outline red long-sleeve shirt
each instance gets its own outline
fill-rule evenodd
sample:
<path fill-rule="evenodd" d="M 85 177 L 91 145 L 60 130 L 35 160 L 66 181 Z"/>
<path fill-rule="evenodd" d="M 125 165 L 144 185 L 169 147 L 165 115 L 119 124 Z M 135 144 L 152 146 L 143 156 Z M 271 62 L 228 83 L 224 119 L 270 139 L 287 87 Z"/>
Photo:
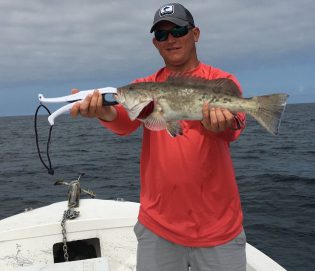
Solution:
<path fill-rule="evenodd" d="M 240 136 L 241 130 L 228 129 L 220 133 L 214 133 L 207 130 L 203 127 L 200 121 L 182 121 L 184 135 L 173 138 L 165 131 L 151 131 L 144 127 L 140 167 L 141 183 L 139 221 L 146 227 L 156 234 L 172 242 L 191 247 L 204 247 L 218 245 L 228 242 L 241 232 L 243 216 L 228 143 Z M 139 120 L 131 121 L 123 107 L 118 105 L 116 119 L 111 122 L 102 122 L 103 125 L 119 135 L 126 135 L 137 129 L 141 124 Z M 186 74 L 208 79 L 227 78 L 233 79 L 238 86 L 240 85 L 234 76 L 216 68 L 200 63 L 197 68 Z M 165 67 L 152 75 L 135 81 L 140 82 L 165 81 L 171 72 Z M 244 120 L 244 114 L 238 114 L 240 119 Z"/>

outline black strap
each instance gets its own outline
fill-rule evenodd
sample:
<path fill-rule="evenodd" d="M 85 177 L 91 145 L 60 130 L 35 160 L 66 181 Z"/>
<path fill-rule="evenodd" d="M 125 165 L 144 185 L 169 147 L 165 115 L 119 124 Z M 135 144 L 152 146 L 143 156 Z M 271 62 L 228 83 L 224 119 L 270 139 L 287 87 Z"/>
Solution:
<path fill-rule="evenodd" d="M 52 175 L 54 174 L 54 170 L 52 167 L 52 166 L 49 153 L 49 147 L 51 139 L 52 130 L 53 126 L 50 126 L 47 144 L 46 148 L 46 152 L 47 158 L 49 165 L 47 166 L 43 159 L 40 151 L 38 139 L 37 124 L 37 120 L 38 112 L 41 107 L 44 107 L 49 114 L 50 116 L 51 114 L 49 110 L 45 105 L 41 104 L 37 107 L 35 114 L 34 125 L 36 141 L 36 143 L 38 154 L 41 162 L 48 171 L 48 174 Z"/>

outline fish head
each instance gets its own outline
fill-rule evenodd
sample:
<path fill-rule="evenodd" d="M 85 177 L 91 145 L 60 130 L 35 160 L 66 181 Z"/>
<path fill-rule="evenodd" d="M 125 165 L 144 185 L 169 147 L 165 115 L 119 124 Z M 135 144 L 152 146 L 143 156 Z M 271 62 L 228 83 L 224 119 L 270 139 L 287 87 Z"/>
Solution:
<path fill-rule="evenodd" d="M 116 97 L 116 101 L 124 107 L 128 113 L 129 116 L 131 120 L 135 120 L 140 114 L 143 109 L 152 101 L 153 101 L 153 98 L 148 91 L 137 88 L 136 84 L 132 84 L 125 87 L 118 88 L 117 91 Z"/>

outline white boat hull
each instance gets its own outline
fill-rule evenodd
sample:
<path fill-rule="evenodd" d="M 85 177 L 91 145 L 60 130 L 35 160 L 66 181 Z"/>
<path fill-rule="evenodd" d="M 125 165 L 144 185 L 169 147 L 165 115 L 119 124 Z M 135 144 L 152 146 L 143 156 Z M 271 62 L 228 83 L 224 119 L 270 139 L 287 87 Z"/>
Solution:
<path fill-rule="evenodd" d="M 87 199 L 80 201 L 80 216 L 73 220 L 67 220 L 66 225 L 68 242 L 80 240 L 84 240 L 93 250 L 96 254 L 95 258 L 74 261 L 66 263 L 55 263 L 54 252 L 54 244 L 62 243 L 61 222 L 63 213 L 67 208 L 67 202 L 60 202 L 7 218 L 0 221 L 0 270 L 7 271 L 34 271 L 73 270 L 96 271 L 100 270 L 121 271 L 136 270 L 136 251 L 137 241 L 133 231 L 133 227 L 137 220 L 139 203 L 105 200 Z M 246 248 L 247 258 L 247 271 L 281 271 L 286 270 L 270 258 L 252 246 L 247 244 Z"/>

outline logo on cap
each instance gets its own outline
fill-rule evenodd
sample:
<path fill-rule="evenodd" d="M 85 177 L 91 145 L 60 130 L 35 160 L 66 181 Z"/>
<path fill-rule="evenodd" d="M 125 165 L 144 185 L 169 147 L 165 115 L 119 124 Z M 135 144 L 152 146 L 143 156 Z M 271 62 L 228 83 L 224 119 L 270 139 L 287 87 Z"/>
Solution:
<path fill-rule="evenodd" d="M 166 15 L 173 14 L 174 12 L 174 5 L 166 5 L 161 8 L 160 9 L 160 15 L 161 17 Z"/>

